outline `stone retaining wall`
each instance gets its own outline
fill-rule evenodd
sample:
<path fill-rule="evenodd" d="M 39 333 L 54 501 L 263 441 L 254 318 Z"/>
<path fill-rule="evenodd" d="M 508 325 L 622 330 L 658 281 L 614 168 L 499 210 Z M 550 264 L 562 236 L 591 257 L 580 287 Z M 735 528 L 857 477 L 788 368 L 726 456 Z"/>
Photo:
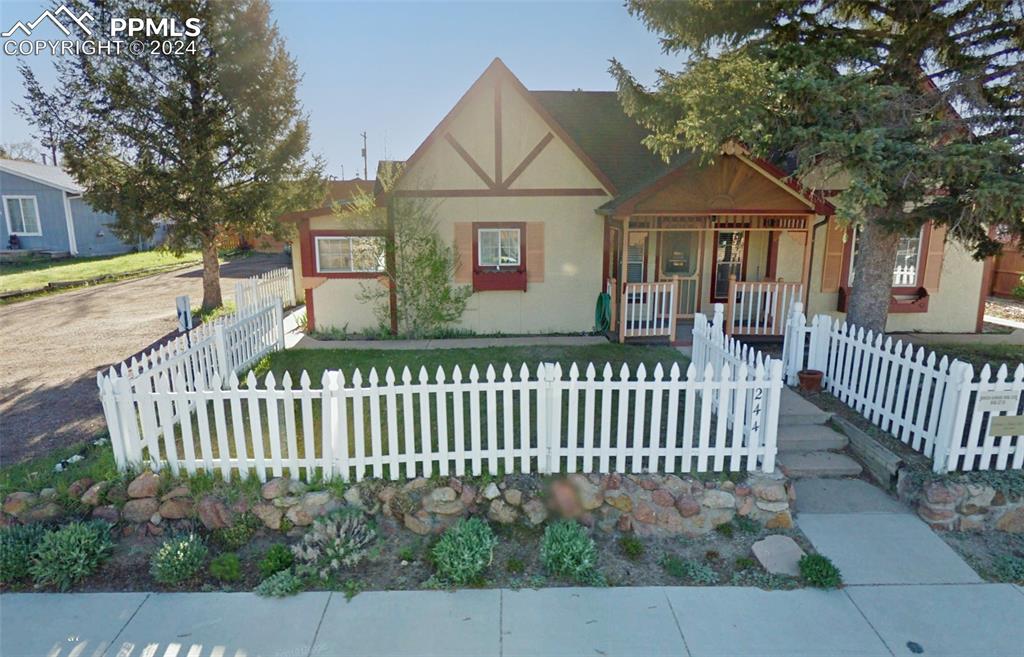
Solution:
<path fill-rule="evenodd" d="M 492 481 L 451 478 L 411 480 L 403 484 L 372 480 L 346 486 L 340 498 L 333 488 L 312 491 L 305 483 L 275 478 L 262 486 L 258 500 L 237 499 L 231 503 L 223 492 L 194 497 L 184 482 L 165 482 L 155 473 L 144 472 L 126 486 L 79 479 L 69 489 L 66 496 L 90 516 L 122 524 L 126 530 L 160 535 L 169 527 L 197 520 L 210 530 L 232 526 L 242 514 L 252 514 L 269 529 L 284 531 L 309 525 L 319 516 L 344 505 L 357 506 L 378 517 L 384 527 L 393 530 L 403 528 L 422 535 L 439 533 L 462 517 L 483 515 L 495 523 L 539 526 L 549 519 L 571 518 L 604 531 L 632 532 L 642 536 L 702 535 L 738 516 L 757 520 L 769 528 L 790 528 L 793 522 L 789 504 L 795 498 L 791 484 L 781 475 L 750 474 L 741 484 L 730 481 L 707 482 L 674 475 L 573 475 L 548 477 L 515 475 Z M 50 490 L 37 493 L 13 493 L 4 500 L 2 523 L 56 521 L 67 514 Z"/>
<path fill-rule="evenodd" d="M 989 531 L 994 530 L 1015 533 L 1024 533 L 1024 496 L 1005 493 L 988 484 L 927 481 L 923 483 L 907 474 L 906 470 L 901 470 L 897 484 L 897 493 L 900 499 L 915 509 L 918 515 L 935 529 L 963 531 Z"/>

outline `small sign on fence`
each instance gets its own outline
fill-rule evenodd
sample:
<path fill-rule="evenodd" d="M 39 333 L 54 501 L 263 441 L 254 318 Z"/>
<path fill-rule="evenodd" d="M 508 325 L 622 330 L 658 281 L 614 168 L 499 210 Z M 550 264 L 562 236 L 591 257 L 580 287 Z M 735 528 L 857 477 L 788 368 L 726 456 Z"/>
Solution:
<path fill-rule="evenodd" d="M 1013 436 L 1024 435 L 1024 416 L 1016 415 L 1008 415 L 1004 416 L 994 416 L 989 419 L 989 435 L 993 437 L 1004 436 Z"/>
<path fill-rule="evenodd" d="M 1014 389 L 1010 391 L 979 391 L 977 396 L 976 409 L 978 413 L 984 412 L 997 413 L 1003 412 L 1008 413 L 1017 413 L 1020 393 Z"/>
<path fill-rule="evenodd" d="M 189 296 L 187 295 L 181 295 L 176 298 L 176 312 L 179 332 L 183 332 L 190 331 L 193 327 L 192 315 Z"/>

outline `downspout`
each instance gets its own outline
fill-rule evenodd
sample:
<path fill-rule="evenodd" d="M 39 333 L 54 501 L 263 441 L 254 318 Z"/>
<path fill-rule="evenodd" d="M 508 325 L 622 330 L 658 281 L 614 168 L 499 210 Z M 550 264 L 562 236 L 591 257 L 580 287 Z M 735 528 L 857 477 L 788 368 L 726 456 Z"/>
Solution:
<path fill-rule="evenodd" d="M 812 225 L 810 232 L 810 247 L 808 274 L 808 279 L 806 283 L 805 290 L 804 307 L 805 313 L 810 313 L 809 300 L 811 284 L 811 274 L 813 270 L 814 256 L 814 249 L 816 241 L 816 230 L 829 222 L 831 216 L 825 216 L 821 221 Z"/>
<path fill-rule="evenodd" d="M 66 191 L 62 191 L 63 202 L 68 235 L 69 253 L 73 256 L 78 255 L 77 241 L 75 235 L 72 213 L 70 204 L 71 194 Z M 76 195 L 77 199 L 81 195 Z"/>

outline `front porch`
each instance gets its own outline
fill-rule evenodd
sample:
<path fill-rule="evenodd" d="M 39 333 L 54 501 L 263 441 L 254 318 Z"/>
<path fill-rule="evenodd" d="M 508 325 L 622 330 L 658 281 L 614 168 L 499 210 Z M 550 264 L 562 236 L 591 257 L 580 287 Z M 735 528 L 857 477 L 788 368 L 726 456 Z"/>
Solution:
<path fill-rule="evenodd" d="M 668 341 L 674 344 L 689 344 L 689 328 L 696 313 L 710 315 L 715 304 L 724 304 L 725 332 L 760 339 L 781 339 L 786 315 L 794 302 L 807 303 L 813 248 L 813 227 L 817 217 L 831 213 L 831 207 L 786 179 L 785 173 L 751 156 L 740 146 L 728 143 L 715 163 L 705 166 L 691 159 L 633 193 L 622 195 L 602 207 L 605 234 L 603 291 L 611 298 L 610 334 L 618 341 Z"/>

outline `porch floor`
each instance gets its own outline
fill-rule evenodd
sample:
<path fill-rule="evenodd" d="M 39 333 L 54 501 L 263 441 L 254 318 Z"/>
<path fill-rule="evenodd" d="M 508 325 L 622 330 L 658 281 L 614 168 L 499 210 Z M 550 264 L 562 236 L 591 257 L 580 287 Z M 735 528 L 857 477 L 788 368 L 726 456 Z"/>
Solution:
<path fill-rule="evenodd" d="M 677 321 L 674 338 L 669 340 L 667 336 L 635 337 L 630 337 L 626 338 L 626 343 L 637 344 L 663 344 L 667 342 L 673 346 L 688 346 L 692 344 L 693 319 L 682 319 Z M 614 342 L 619 340 L 618 332 L 609 331 L 607 334 L 609 340 Z M 637 327 L 646 326 L 643 322 L 637 322 Z M 631 321 L 628 325 L 631 329 L 635 326 Z M 657 320 L 654 327 L 659 327 Z M 663 327 L 663 323 L 659 325 Z"/>

